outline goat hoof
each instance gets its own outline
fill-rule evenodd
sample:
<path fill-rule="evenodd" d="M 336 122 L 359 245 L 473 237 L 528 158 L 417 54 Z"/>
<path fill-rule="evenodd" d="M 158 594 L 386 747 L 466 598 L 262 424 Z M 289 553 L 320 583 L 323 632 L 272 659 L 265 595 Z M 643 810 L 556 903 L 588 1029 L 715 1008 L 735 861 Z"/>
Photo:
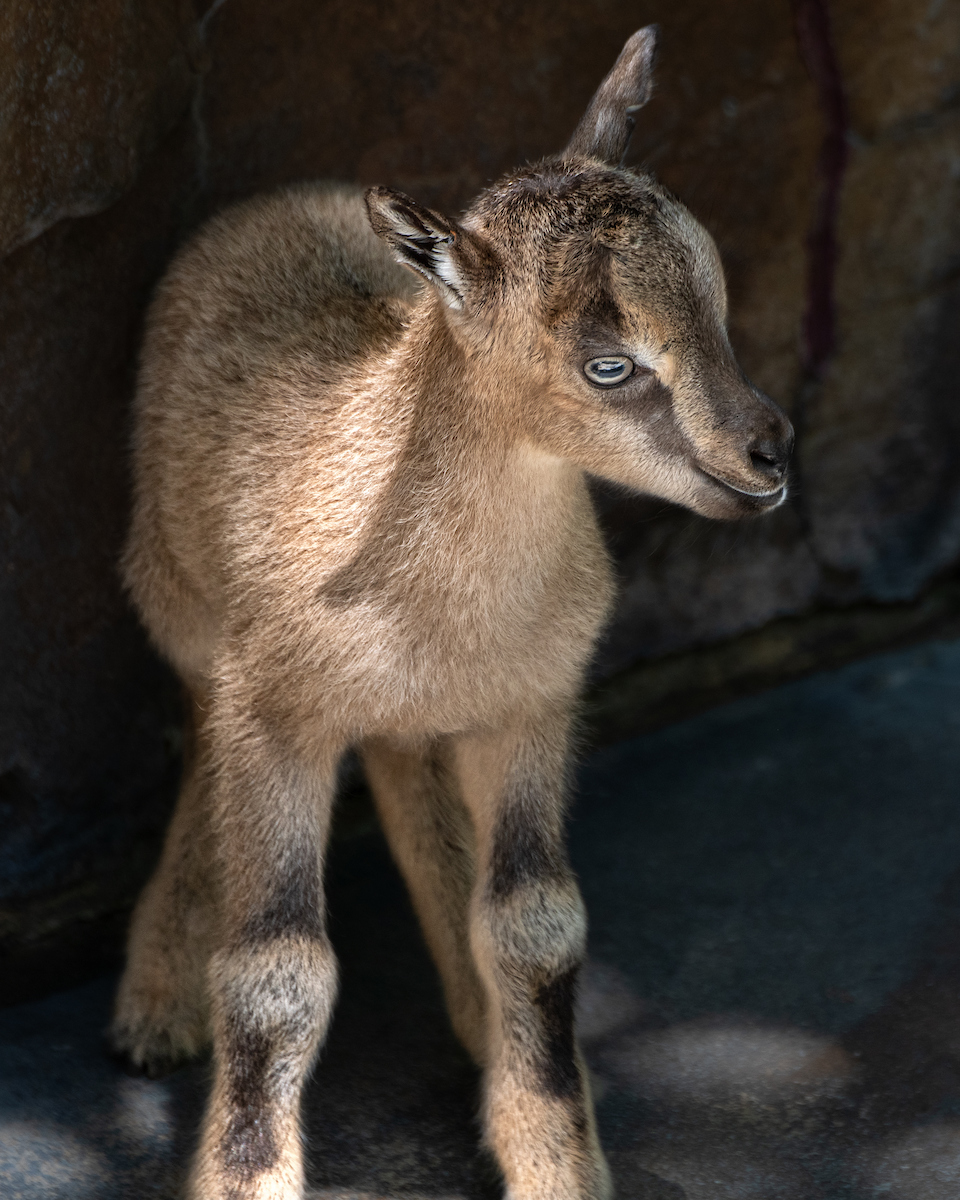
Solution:
<path fill-rule="evenodd" d="M 134 1039 L 118 1031 L 108 1031 L 104 1039 L 105 1054 L 128 1076 L 158 1080 L 167 1077 L 197 1057 L 175 1047 L 168 1034 L 155 1034 L 148 1038 L 144 1037 Z"/>

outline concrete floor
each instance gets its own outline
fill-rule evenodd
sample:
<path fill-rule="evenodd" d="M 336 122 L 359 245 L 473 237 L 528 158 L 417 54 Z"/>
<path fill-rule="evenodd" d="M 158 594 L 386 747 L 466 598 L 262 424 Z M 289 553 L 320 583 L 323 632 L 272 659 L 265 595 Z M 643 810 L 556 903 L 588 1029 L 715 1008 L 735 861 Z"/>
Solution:
<path fill-rule="evenodd" d="M 960 1182 L 960 641 L 885 655 L 739 702 L 592 756 L 583 767 L 570 840 L 591 915 L 591 957 L 580 1027 L 597 1085 L 601 1129 L 623 1200 L 957 1200 Z M 329 888 L 334 934 L 344 971 L 342 1000 L 306 1105 L 311 1180 L 318 1196 L 487 1200 L 498 1195 L 496 1177 L 476 1147 L 476 1076 L 447 1030 L 438 992 L 401 889 L 377 832 L 359 829 L 335 847 Z M 102 1056 L 98 1036 L 108 1016 L 113 979 L 0 1012 L 0 1194 L 7 1200 L 109 1200 L 175 1197 L 202 1106 L 207 1070 L 199 1065 L 159 1083 L 127 1078 Z"/>

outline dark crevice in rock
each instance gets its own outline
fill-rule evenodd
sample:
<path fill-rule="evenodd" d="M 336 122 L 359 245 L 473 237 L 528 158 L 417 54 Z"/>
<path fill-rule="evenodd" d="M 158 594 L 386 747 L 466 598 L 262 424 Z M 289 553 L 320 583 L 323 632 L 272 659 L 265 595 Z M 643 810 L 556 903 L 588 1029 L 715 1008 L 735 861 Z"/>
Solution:
<path fill-rule="evenodd" d="M 836 350 L 836 315 L 835 280 L 839 251 L 837 226 L 842 188 L 849 155 L 849 114 L 843 82 L 833 40 L 827 0 L 792 0 L 795 32 L 800 56 L 815 86 L 825 125 L 817 166 L 820 187 L 806 240 L 807 262 L 806 289 L 800 336 L 801 379 L 791 415 L 798 436 L 791 475 L 793 504 L 798 515 L 803 535 L 813 557 L 819 560 L 811 530 L 805 495 L 802 457 L 807 412 L 814 401 L 826 366 Z"/>
<path fill-rule="evenodd" d="M 193 125 L 196 151 L 195 167 L 196 171 L 197 189 L 202 194 L 206 192 L 208 184 L 210 153 L 210 144 L 209 135 L 203 111 L 206 76 L 211 65 L 207 45 L 208 32 L 212 20 L 227 0 L 213 0 L 197 26 L 197 40 L 199 48 L 197 74 L 191 106 L 191 117 Z"/>
<path fill-rule="evenodd" d="M 849 155 L 849 118 L 845 92 L 831 32 L 829 11 L 825 0 L 793 0 L 796 35 L 801 57 L 815 85 L 825 121 L 825 131 L 818 162 L 820 190 L 813 219 L 807 238 L 808 267 L 806 301 L 801 334 L 801 354 L 804 373 L 810 379 L 819 379 L 836 347 L 836 319 L 834 285 L 838 256 L 837 223 L 842 186 Z"/>

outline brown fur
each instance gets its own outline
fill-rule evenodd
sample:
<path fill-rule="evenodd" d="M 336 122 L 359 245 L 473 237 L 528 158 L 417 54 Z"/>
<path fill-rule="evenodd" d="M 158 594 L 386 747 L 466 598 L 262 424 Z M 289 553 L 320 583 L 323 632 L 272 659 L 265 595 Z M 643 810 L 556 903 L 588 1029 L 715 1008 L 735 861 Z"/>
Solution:
<path fill-rule="evenodd" d="M 136 407 L 136 503 L 123 571 L 148 630 L 194 696 L 196 743 L 162 861 L 136 912 L 113 1030 L 115 1046 L 148 1071 L 214 1043 L 216 1077 L 190 1185 L 192 1198 L 299 1198 L 303 1185 L 298 1117 L 300 1091 L 325 1031 L 336 992 L 336 966 L 325 934 L 321 878 L 337 765 L 348 746 L 360 749 L 385 829 L 441 973 L 455 1031 L 485 1070 L 484 1128 L 513 1200 L 600 1200 L 610 1187 L 571 1021 L 577 969 L 584 952 L 586 917 L 563 843 L 569 717 L 612 594 L 609 569 L 584 481 L 587 470 L 720 518 L 748 515 L 780 503 L 791 434 L 784 416 L 741 377 L 726 338 L 723 276 L 711 238 L 652 178 L 618 169 L 634 110 L 649 94 L 653 33 L 645 29 L 630 40 L 562 157 L 514 173 L 482 194 L 458 224 L 393 193 L 308 185 L 240 205 L 212 221 L 172 264 L 150 312 Z M 598 388 L 581 371 L 586 359 L 624 354 L 638 365 L 619 387 Z"/>

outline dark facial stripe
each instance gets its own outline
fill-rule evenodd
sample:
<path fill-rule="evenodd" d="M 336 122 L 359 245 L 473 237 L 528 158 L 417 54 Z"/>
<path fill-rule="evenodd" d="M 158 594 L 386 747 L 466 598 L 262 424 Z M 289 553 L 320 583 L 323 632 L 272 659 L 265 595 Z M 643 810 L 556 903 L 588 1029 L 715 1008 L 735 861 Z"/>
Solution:
<path fill-rule="evenodd" d="M 626 319 L 611 282 L 611 254 L 605 246 L 594 246 L 589 249 L 587 260 L 560 265 L 554 272 L 554 282 L 545 315 L 548 327 L 568 326 L 575 331 L 574 336 L 587 336 L 594 330 L 601 331 L 604 344 L 609 344 L 610 337 L 618 338 L 626 332 Z"/>
<path fill-rule="evenodd" d="M 675 419 L 673 409 L 673 392 L 657 376 L 640 369 L 621 386 L 610 388 L 603 394 L 607 403 L 637 417 L 643 417 L 649 420 L 658 419 L 658 440 L 671 447 L 681 444 L 684 439 Z"/>

